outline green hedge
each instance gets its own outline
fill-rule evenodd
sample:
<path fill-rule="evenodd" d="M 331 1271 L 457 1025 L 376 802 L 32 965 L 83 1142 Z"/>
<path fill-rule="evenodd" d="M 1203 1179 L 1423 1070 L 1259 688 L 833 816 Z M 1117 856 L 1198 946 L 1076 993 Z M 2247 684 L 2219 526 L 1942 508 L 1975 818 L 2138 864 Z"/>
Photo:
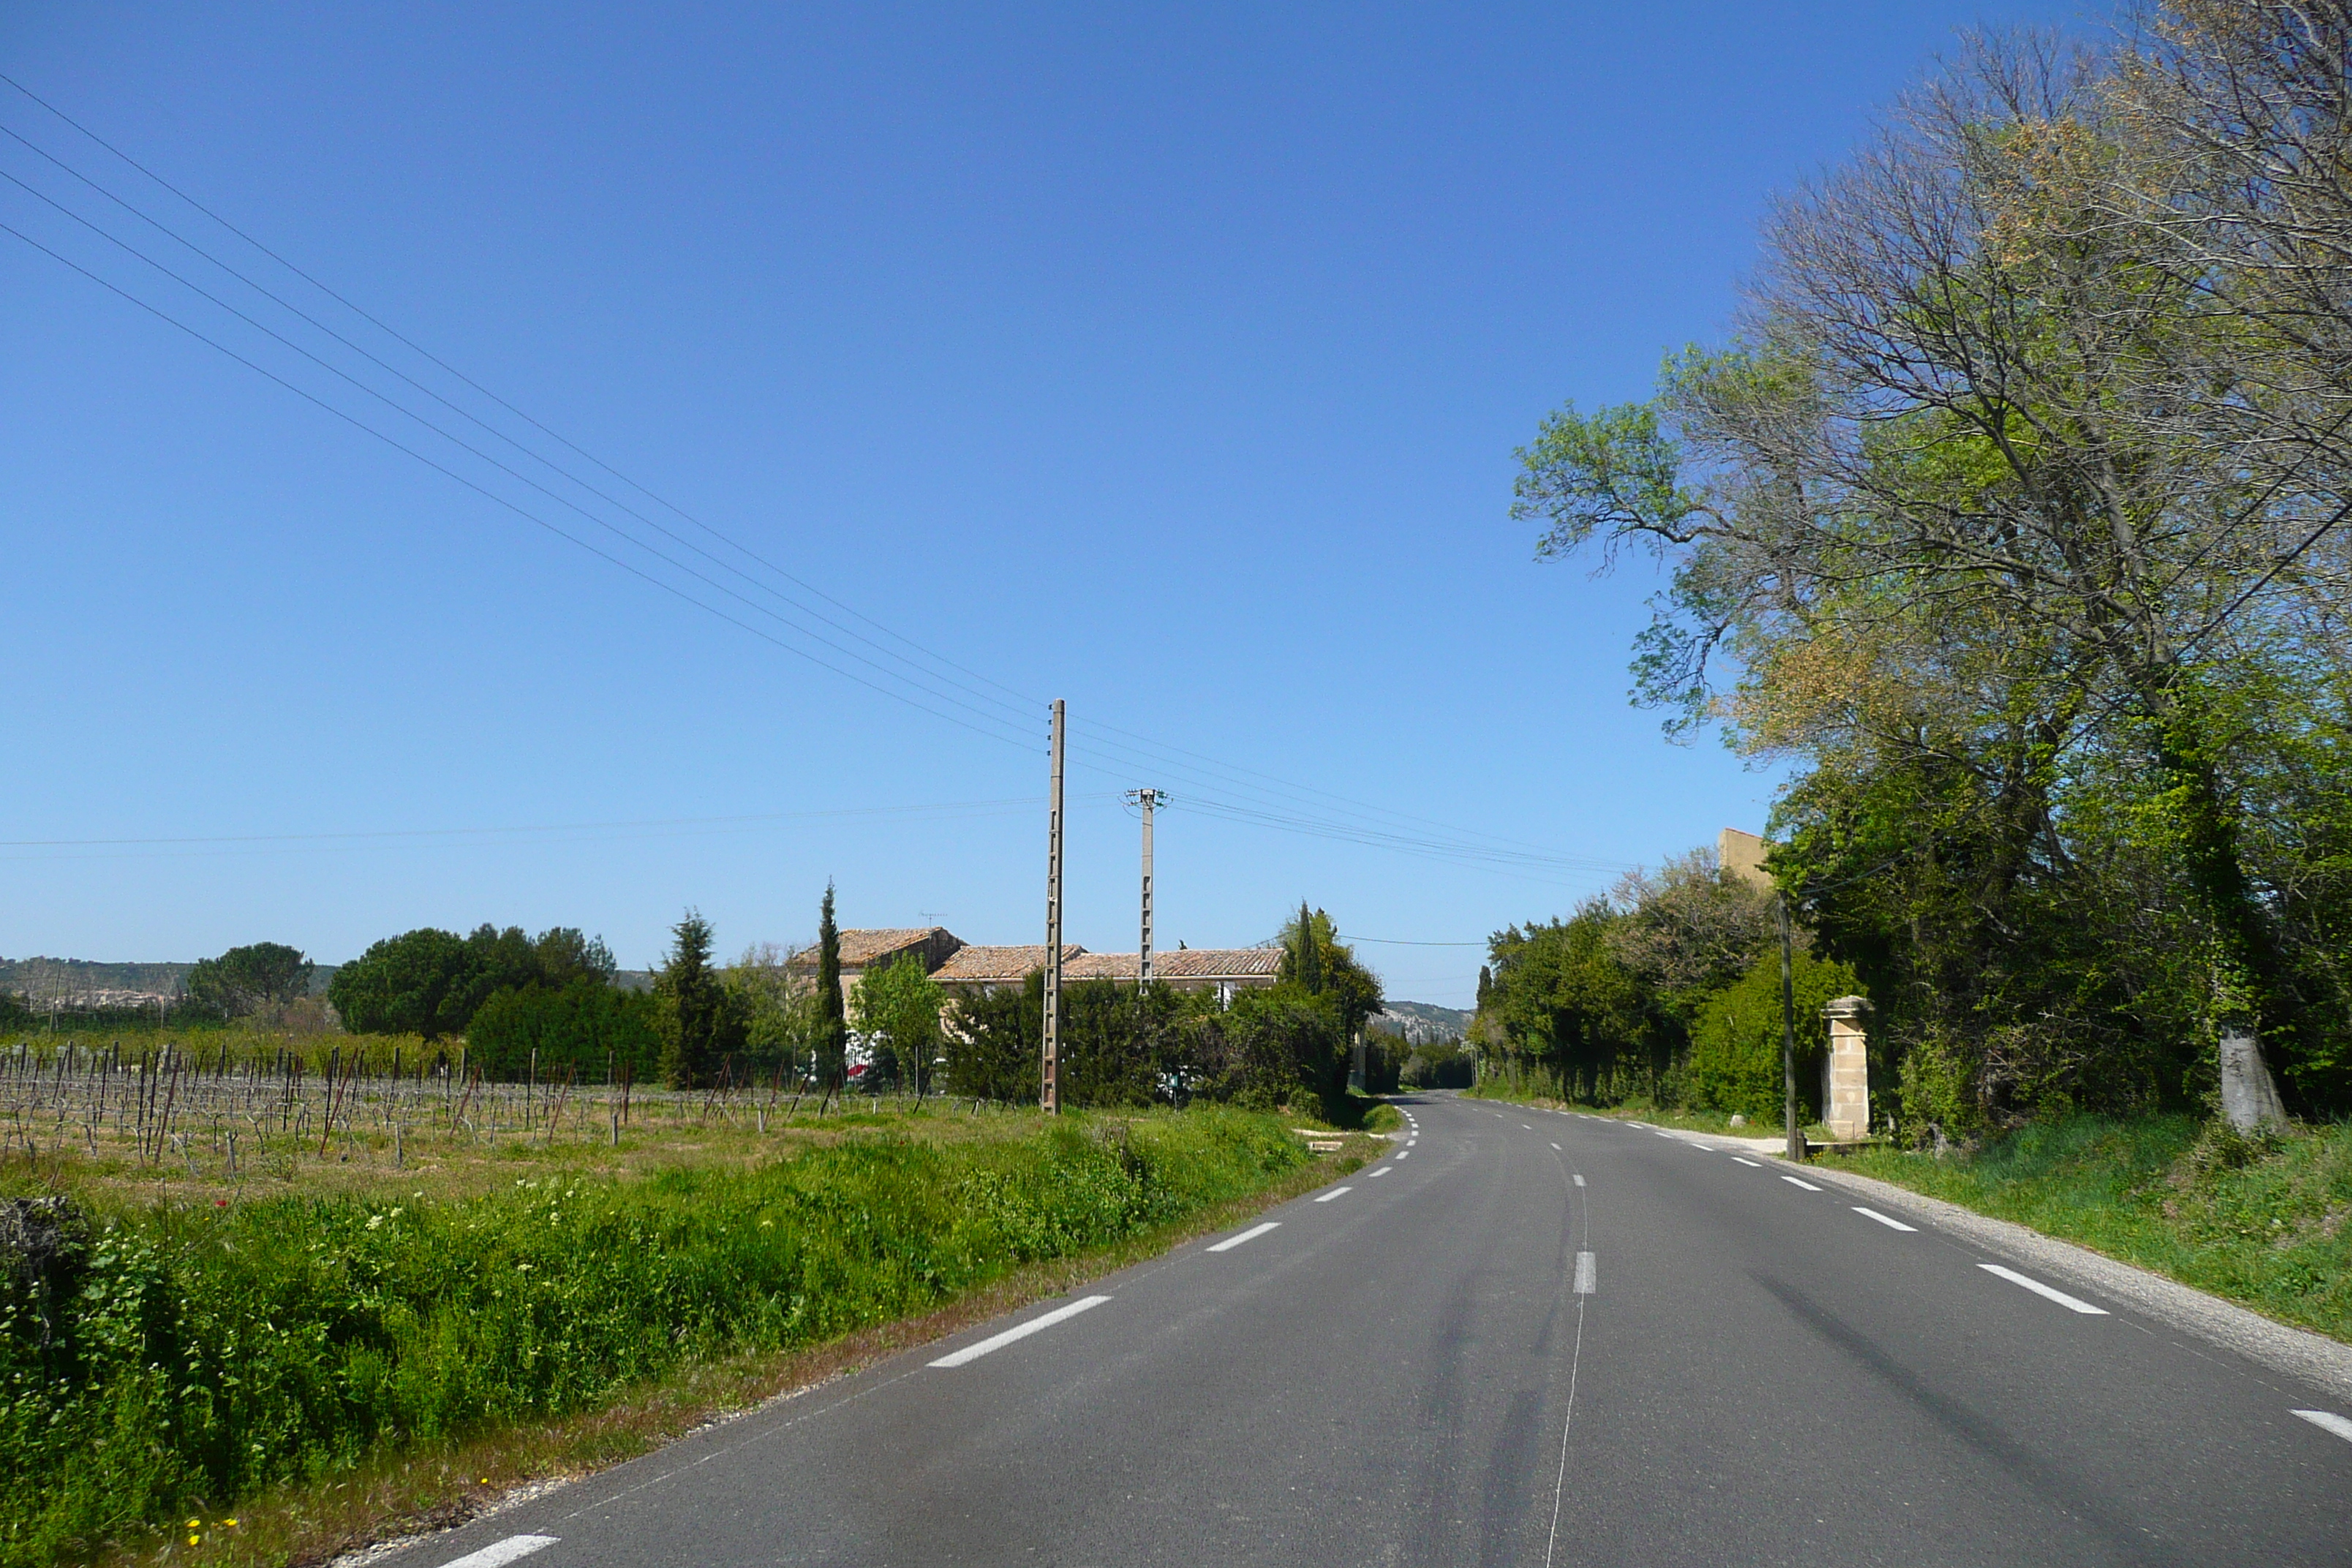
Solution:
<path fill-rule="evenodd" d="M 1019 1139 L 932 1144 L 881 1134 L 809 1152 L 755 1172 L 695 1171 L 630 1183 L 551 1177 L 487 1199 L 445 1204 L 278 1199 L 222 1208 L 152 1208 L 84 1226 L 44 1268 L 19 1261 L 0 1285 L 0 1566 L 43 1564 L 199 1505 L 225 1510 L 269 1483 L 326 1477 L 383 1449 L 434 1443 L 498 1422 L 580 1410 L 694 1356 L 802 1345 L 936 1305 L 1025 1262 L 1097 1247 L 1253 1190 L 1306 1158 L 1276 1119 L 1223 1110 L 1142 1117 L 1128 1126 L 1066 1121 Z"/>

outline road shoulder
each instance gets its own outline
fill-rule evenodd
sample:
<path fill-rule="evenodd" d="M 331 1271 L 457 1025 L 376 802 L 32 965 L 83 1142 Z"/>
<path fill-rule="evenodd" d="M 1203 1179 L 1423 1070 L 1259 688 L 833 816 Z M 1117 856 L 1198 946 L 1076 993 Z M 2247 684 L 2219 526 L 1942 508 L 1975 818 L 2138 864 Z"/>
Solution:
<path fill-rule="evenodd" d="M 2226 1350 L 2276 1373 L 2352 1401 L 2352 1346 L 2314 1331 L 2284 1324 L 2238 1304 L 2072 1243 L 1880 1180 L 1818 1163 L 1808 1166 L 1808 1175 L 1886 1208 L 1899 1209 L 2013 1261 L 2060 1275 L 2126 1305 L 2140 1315 Z"/>

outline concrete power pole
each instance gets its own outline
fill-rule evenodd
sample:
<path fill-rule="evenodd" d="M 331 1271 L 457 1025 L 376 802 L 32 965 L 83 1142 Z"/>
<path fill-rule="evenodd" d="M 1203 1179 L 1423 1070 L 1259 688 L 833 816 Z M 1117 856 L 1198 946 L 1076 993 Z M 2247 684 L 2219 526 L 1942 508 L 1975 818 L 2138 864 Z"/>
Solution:
<path fill-rule="evenodd" d="M 1060 1109 L 1058 1076 L 1058 1016 L 1063 971 L 1063 889 L 1065 700 L 1056 699 L 1053 704 L 1050 758 L 1048 888 L 1044 997 L 1042 1109 L 1048 1114 L 1058 1115 Z"/>
<path fill-rule="evenodd" d="M 1140 806 L 1141 823 L 1140 944 L 1139 952 L 1139 990 L 1147 989 L 1152 981 L 1153 921 L 1153 829 L 1155 806 L 1166 799 L 1165 794 L 1152 787 L 1129 791 L 1128 798 Z"/>

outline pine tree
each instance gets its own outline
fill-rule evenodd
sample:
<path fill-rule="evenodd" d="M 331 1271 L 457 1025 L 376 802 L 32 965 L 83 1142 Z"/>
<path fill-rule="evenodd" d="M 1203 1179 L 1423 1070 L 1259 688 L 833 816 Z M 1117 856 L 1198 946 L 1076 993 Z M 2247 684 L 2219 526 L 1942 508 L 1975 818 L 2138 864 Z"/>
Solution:
<path fill-rule="evenodd" d="M 714 937 L 709 923 L 691 909 L 673 930 L 673 946 L 655 984 L 660 1005 L 663 1077 L 672 1089 L 698 1088 L 714 1078 L 727 1025 L 728 997 L 709 962 Z"/>
<path fill-rule="evenodd" d="M 829 880 L 821 905 L 817 991 L 818 1020 L 815 1043 L 820 1078 L 828 1083 L 837 1078 L 844 1069 L 847 1033 L 841 973 L 839 931 L 835 921 L 835 895 L 834 884 Z"/>

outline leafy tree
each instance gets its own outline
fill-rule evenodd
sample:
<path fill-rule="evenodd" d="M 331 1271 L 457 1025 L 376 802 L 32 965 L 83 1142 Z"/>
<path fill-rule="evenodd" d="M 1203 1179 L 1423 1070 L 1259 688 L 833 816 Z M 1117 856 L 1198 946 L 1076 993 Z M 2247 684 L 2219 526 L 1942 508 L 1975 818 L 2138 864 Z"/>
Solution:
<path fill-rule="evenodd" d="M 577 978 L 608 985 L 616 970 L 602 939 L 588 940 L 570 928 L 553 928 L 533 940 L 519 927 L 499 928 L 486 922 L 466 937 L 427 927 L 375 942 L 357 960 L 341 967 L 329 985 L 329 999 L 350 1029 L 363 1033 L 415 1033 L 433 1040 L 464 1034 L 477 1011 L 497 993 L 536 985 L 560 991 Z"/>
<path fill-rule="evenodd" d="M 341 966 L 330 985 L 329 998 L 349 1029 L 363 1033 L 415 1033 L 431 1041 L 461 1034 L 472 1013 L 471 983 L 477 971 L 474 957 L 464 939 L 434 928 L 422 928 L 373 943 L 358 959 Z"/>
<path fill-rule="evenodd" d="M 2296 212 L 2327 225 L 2352 212 L 2335 165 L 2272 164 L 2235 150 L 2312 123 L 2231 124 L 2231 114 L 2344 98 L 2335 21 L 2307 38 L 2282 8 L 2224 39 L 2250 10 L 2200 3 L 2165 13 L 2196 47 L 2118 88 L 2095 59 L 2038 38 L 1986 41 L 1900 106 L 1875 143 L 1780 206 L 1766 232 L 1767 259 L 1733 344 L 1670 359 L 1650 404 L 1553 415 L 1524 456 L 1516 515 L 1542 525 L 1539 554 L 1644 549 L 1672 563 L 1672 584 L 1634 659 L 1638 690 L 1685 726 L 1720 721 L 1739 747 L 1810 763 L 1779 818 L 1793 844 L 1774 868 L 1833 948 L 1887 963 L 1885 1022 L 1978 1105 L 2201 1090 L 2223 1040 L 2281 1061 L 2307 1107 L 2352 1100 L 2338 969 L 2308 944 L 2341 921 L 2311 897 L 2335 883 L 2305 852 L 2265 842 L 2262 788 L 2284 780 L 2281 748 L 2340 761 L 2344 574 L 2346 361 L 2267 310 L 2314 277 L 2277 258 L 2342 252 L 2281 226 L 2296 180 L 2323 184 Z M 2284 181 L 2199 183 L 2195 147 L 2228 145 L 2223 166 L 2287 170 Z M 2184 1005 L 2205 1067 L 2172 1073 L 2158 1059 Z M 2284 96 L 2206 97 L 2225 57 Z M 1964 1016 L 1927 991 L 1971 969 L 1990 975 Z M 1943 952 L 1895 959 L 1912 925 L 1935 930 Z M 2316 806 L 2343 795 L 2341 778 L 2315 778 L 2294 792 Z M 2312 296 L 2296 306 L 2315 331 L 2343 332 Z M 2341 303 L 2340 264 L 2316 288 Z"/>
<path fill-rule="evenodd" d="M 1685 1026 L 1706 998 L 1738 981 L 1777 947 L 1777 916 L 1773 893 L 1724 870 L 1710 847 L 1668 859 L 1655 874 L 1639 870 L 1622 879 L 1612 893 L 1612 906 L 1622 913 L 1609 929 L 1608 944 L 1614 956 L 1654 994 L 1664 1010 Z"/>
<path fill-rule="evenodd" d="M 199 962 L 190 973 L 186 984 L 188 1005 L 212 1016 L 225 1018 L 244 1017 L 264 1008 L 282 1005 L 307 995 L 316 966 L 300 952 L 283 944 L 266 942 L 232 948 L 218 957 Z"/>
<path fill-rule="evenodd" d="M 1565 1097 L 1596 1100 L 1616 1100 L 1634 1092 L 1659 1093 L 1664 1063 L 1654 1054 L 1654 1032 L 1640 982 L 1614 953 L 1610 939 L 1616 918 L 1604 899 L 1589 900 L 1570 920 L 1508 927 L 1489 940 L 1493 984 L 1486 1018 L 1503 1050 L 1506 1071 L 1549 1079 Z"/>
<path fill-rule="evenodd" d="M 1361 1028 L 1383 1005 L 1383 992 L 1378 978 L 1356 960 L 1352 949 L 1338 940 L 1335 924 L 1327 913 L 1302 901 L 1299 910 L 1280 934 L 1285 954 L 1280 975 L 1307 996 L 1322 1000 L 1332 1011 L 1343 1047 L 1325 1091 L 1335 1094 L 1344 1090 L 1348 1072 L 1347 1049 Z"/>
<path fill-rule="evenodd" d="M 591 979 L 605 984 L 614 984 L 618 965 L 602 937 L 589 938 L 577 928 L 554 927 L 543 931 L 531 942 L 532 963 L 539 984 L 561 988 L 580 978 Z"/>
<path fill-rule="evenodd" d="M 816 1017 L 815 999 L 805 985 L 794 984 L 793 963 L 798 955 L 770 942 L 751 946 L 722 976 L 744 1028 L 746 1056 L 754 1071 L 763 1076 L 785 1068 L 793 1076 L 805 1070 Z"/>
<path fill-rule="evenodd" d="M 1320 1110 L 1345 1093 L 1349 1039 L 1330 998 L 1310 994 L 1296 983 L 1285 982 L 1271 987 L 1238 992 L 1225 1014 L 1205 1021 L 1210 1037 L 1200 1054 L 1209 1073 L 1209 1096 L 1247 1105 L 1311 1104 Z"/>
<path fill-rule="evenodd" d="M 691 909 L 672 930 L 674 943 L 656 978 L 655 990 L 662 1044 L 660 1063 L 663 1079 L 673 1088 L 699 1088 L 717 1081 L 723 1065 L 741 1053 L 744 1029 L 719 973 L 711 963 L 712 928 Z"/>
<path fill-rule="evenodd" d="M 930 978 L 919 956 L 909 953 L 865 973 L 855 994 L 858 1027 L 879 1068 L 922 1094 L 940 1048 L 944 993 Z"/>

